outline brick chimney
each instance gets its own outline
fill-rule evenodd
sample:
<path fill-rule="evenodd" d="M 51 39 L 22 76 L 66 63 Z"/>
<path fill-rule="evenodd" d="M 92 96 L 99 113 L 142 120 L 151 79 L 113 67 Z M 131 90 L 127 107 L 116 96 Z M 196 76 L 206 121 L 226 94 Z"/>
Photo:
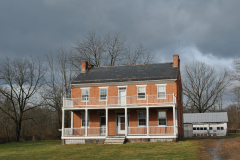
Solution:
<path fill-rule="evenodd" d="M 84 73 L 85 73 L 88 67 L 88 62 L 86 61 L 82 61 L 81 72 Z"/>
<path fill-rule="evenodd" d="M 88 64 L 88 67 L 86 68 L 90 68 L 89 69 L 93 67 L 94 67 L 94 65 Z"/>
<path fill-rule="evenodd" d="M 180 63 L 179 55 L 173 55 L 173 67 L 179 67 Z"/>

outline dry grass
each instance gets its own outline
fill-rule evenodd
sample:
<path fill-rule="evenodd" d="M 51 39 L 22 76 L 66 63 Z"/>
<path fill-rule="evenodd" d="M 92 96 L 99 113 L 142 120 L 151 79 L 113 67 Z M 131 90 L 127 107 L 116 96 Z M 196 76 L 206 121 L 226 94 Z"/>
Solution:
<path fill-rule="evenodd" d="M 0 159 L 197 159 L 199 143 L 195 141 L 189 140 L 186 140 L 178 142 L 159 142 L 149 143 L 129 143 L 122 145 L 112 145 L 94 144 L 90 144 L 68 145 L 62 146 L 60 141 L 52 141 L 30 142 L 16 143 L 0 144 Z"/>
<path fill-rule="evenodd" d="M 144 143 L 129 143 L 122 145 L 114 145 L 92 144 L 67 145 L 63 146 L 61 145 L 61 141 L 57 140 L 36 142 L 28 142 L 16 143 L 0 144 L 0 159 L 67 159 L 196 159 L 205 160 L 212 159 L 214 150 L 218 145 L 220 140 L 222 142 L 221 147 L 217 151 L 220 155 L 220 157 L 231 160 L 240 159 L 239 153 L 240 149 L 240 137 L 230 136 L 232 137 L 224 138 L 222 137 L 210 139 L 184 139 L 183 141 L 175 142 L 160 142 L 152 143 L 148 142 Z"/>
<path fill-rule="evenodd" d="M 239 160 L 240 158 L 240 137 L 235 137 L 237 138 L 227 139 L 222 141 L 222 144 L 220 150 L 219 148 L 219 152 L 224 159 L 231 160 Z"/>

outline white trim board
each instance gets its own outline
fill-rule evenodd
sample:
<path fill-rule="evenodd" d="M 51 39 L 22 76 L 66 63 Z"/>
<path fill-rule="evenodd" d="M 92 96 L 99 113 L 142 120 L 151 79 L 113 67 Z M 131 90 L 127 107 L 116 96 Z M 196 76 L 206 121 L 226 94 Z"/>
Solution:
<path fill-rule="evenodd" d="M 85 87 L 100 86 L 106 86 L 106 84 L 109 86 L 113 86 L 117 85 L 115 86 L 127 85 L 131 85 L 146 84 L 164 83 L 175 83 L 177 79 L 166 79 L 162 80 L 154 80 L 138 81 L 132 81 L 118 82 L 114 82 L 98 83 L 83 83 L 79 82 L 79 84 L 71 84 L 71 87 Z"/>
<path fill-rule="evenodd" d="M 125 107 L 127 106 L 109 107 L 78 107 L 66 108 L 62 108 L 62 110 L 80 110 L 91 109 L 96 110 L 100 109 L 98 110 L 111 109 L 126 109 L 124 108 L 131 109 L 148 108 L 146 107 L 151 108 L 158 108 L 171 107 L 175 107 L 175 109 L 177 105 L 173 104 L 168 104 L 166 105 L 160 105 L 162 106 L 156 105 L 140 106 L 129 106 Z"/>
<path fill-rule="evenodd" d="M 176 138 L 178 137 L 173 135 L 171 136 L 132 136 L 129 135 L 125 137 L 130 139 L 131 138 Z M 61 139 L 105 139 L 108 137 L 104 136 L 91 136 L 87 137 L 61 137 Z"/>

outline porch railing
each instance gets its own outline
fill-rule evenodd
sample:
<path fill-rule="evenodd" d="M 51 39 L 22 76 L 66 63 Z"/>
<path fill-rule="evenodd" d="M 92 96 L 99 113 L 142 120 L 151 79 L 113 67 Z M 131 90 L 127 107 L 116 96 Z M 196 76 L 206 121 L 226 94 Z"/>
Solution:
<path fill-rule="evenodd" d="M 81 107 L 107 107 L 128 106 L 132 106 L 151 105 L 170 104 L 175 104 L 176 102 L 176 96 L 173 94 L 167 94 L 165 95 L 160 95 L 162 96 L 154 95 L 147 95 L 139 97 L 140 96 L 123 96 L 103 97 L 94 97 L 74 98 L 64 98 L 63 101 L 63 106 L 64 108 Z"/>
<path fill-rule="evenodd" d="M 106 127 L 91 127 L 89 128 L 88 129 L 88 134 L 89 136 L 104 135 L 106 134 Z"/>
<path fill-rule="evenodd" d="M 165 134 L 173 135 L 174 133 L 174 126 L 149 126 L 149 135 L 167 135 Z M 128 127 L 128 135 L 147 135 L 147 127 Z"/>
<path fill-rule="evenodd" d="M 85 127 L 81 128 L 64 128 L 63 131 L 64 135 L 62 136 L 85 136 Z M 87 130 L 87 135 L 90 136 L 96 136 L 105 135 L 106 133 L 106 127 L 88 127 Z"/>
<path fill-rule="evenodd" d="M 147 133 L 147 127 L 128 127 L 128 135 L 146 135 Z"/>
<path fill-rule="evenodd" d="M 64 136 L 76 136 L 76 135 L 80 136 L 84 136 L 85 134 L 85 128 L 64 128 L 64 132 L 63 130 Z"/>
<path fill-rule="evenodd" d="M 150 135 L 154 135 L 158 134 L 159 135 L 164 134 L 162 135 L 170 134 L 174 134 L 174 126 L 149 126 L 149 133 Z"/>
<path fill-rule="evenodd" d="M 174 133 L 174 126 L 149 126 L 149 135 L 167 135 L 165 134 L 173 135 Z M 64 135 L 62 136 L 85 136 L 85 128 L 64 128 L 63 133 L 64 131 Z M 106 134 L 106 128 L 105 126 L 103 127 L 88 127 L 87 130 L 87 136 L 105 136 Z M 147 127 L 145 126 L 141 127 L 128 127 L 128 135 L 147 135 Z"/>

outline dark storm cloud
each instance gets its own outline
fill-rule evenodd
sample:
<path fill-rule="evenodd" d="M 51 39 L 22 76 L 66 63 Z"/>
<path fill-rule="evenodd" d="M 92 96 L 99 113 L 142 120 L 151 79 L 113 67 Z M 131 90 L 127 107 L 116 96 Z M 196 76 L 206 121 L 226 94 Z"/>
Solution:
<path fill-rule="evenodd" d="M 132 43 L 141 43 L 147 46 L 160 55 L 164 57 L 170 57 L 177 52 L 179 47 L 190 46 L 194 46 L 203 54 L 211 54 L 218 57 L 236 57 L 240 51 L 239 39 L 240 35 L 240 22 L 239 18 L 240 12 L 240 1 L 177 1 L 165 0 L 167 1 L 142 1 L 138 0 L 134 1 L 91 1 L 84 1 L 72 0 L 64 1 L 59 0 L 33 1 L 30 0 L 26 1 L 23 0 L 19 1 L 0 1 L 0 50 L 1 58 L 5 56 L 25 56 L 31 54 L 44 54 L 61 46 L 69 47 L 74 45 L 74 43 L 90 30 L 94 30 L 99 34 L 119 32 L 125 36 Z"/>

